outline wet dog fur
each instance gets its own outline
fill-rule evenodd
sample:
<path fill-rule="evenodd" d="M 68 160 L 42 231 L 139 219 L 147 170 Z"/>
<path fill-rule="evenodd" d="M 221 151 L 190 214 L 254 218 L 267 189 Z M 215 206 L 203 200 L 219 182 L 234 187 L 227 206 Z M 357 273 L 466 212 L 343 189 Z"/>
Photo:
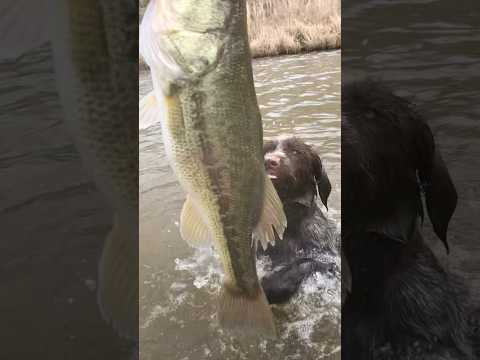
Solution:
<path fill-rule="evenodd" d="M 342 257 L 349 267 L 350 288 L 346 294 L 342 310 L 342 360 L 399 359 L 473 359 L 472 334 L 467 320 L 466 291 L 461 281 L 445 270 L 422 238 L 421 227 L 426 211 L 435 233 L 448 250 L 447 231 L 449 221 L 456 207 L 457 194 L 447 169 L 436 146 L 430 128 L 410 102 L 395 95 L 381 84 L 367 81 L 344 85 L 342 91 Z"/>
<path fill-rule="evenodd" d="M 333 272 L 335 267 L 333 263 L 323 263 L 315 259 L 313 253 L 326 252 L 336 253 L 339 247 L 339 235 L 335 224 L 332 220 L 328 219 L 317 204 L 318 197 L 326 208 L 331 189 L 331 185 L 318 154 L 308 145 L 298 138 L 288 137 L 265 142 L 264 149 L 265 169 L 272 181 L 282 202 L 287 219 L 287 228 L 282 239 L 277 239 L 275 246 L 269 246 L 266 250 L 258 249 L 258 256 L 268 256 L 272 263 L 273 271 L 265 276 L 262 280 L 262 285 L 270 303 L 282 303 L 288 301 L 297 291 L 302 281 L 315 272 Z"/>

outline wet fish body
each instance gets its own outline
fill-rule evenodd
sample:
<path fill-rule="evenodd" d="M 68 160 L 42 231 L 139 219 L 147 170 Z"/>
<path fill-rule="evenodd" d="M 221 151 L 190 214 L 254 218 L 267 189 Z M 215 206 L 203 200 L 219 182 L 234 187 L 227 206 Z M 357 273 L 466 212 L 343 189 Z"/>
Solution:
<path fill-rule="evenodd" d="M 113 228 L 107 237 L 100 259 L 98 281 L 98 302 L 103 316 L 121 335 L 134 339 L 138 337 L 138 268 L 137 264 L 138 254 L 138 129 L 135 91 L 130 80 L 137 70 L 136 51 L 137 44 L 135 27 L 136 1 L 122 0 L 113 2 L 104 0 L 52 1 L 52 15 L 55 19 L 51 35 L 55 74 L 66 122 L 86 169 L 92 174 L 97 186 L 107 198 L 114 212 Z"/>
<path fill-rule="evenodd" d="M 164 144 L 172 167 L 187 196 L 181 215 L 180 228 L 182 237 L 194 246 L 213 243 L 220 256 L 225 275 L 218 313 L 221 324 L 225 327 L 275 336 L 275 327 L 272 314 L 258 280 L 255 263 L 255 247 L 258 240 L 264 247 L 275 239 L 275 231 L 281 237 L 286 225 L 286 219 L 278 195 L 264 170 L 262 144 L 262 124 L 255 93 L 246 25 L 246 1 L 206 0 L 195 1 L 181 0 L 175 2 L 156 0 L 149 3 L 140 30 L 140 50 L 151 70 L 154 91 L 141 102 L 141 121 L 154 121 L 160 119 Z"/>
<path fill-rule="evenodd" d="M 0 26 L 0 43 L 10 45 L 11 49 L 1 54 L 0 58 L 16 58 L 36 47 L 48 42 L 52 48 L 55 77 L 65 122 L 86 170 L 91 174 L 98 188 L 106 197 L 115 215 L 113 228 L 106 240 L 99 265 L 98 290 L 98 300 L 103 316 L 120 334 L 134 339 L 138 337 L 138 246 L 138 144 L 137 87 L 132 81 L 138 75 L 138 0 L 39 0 L 34 2 L 25 0 L 6 0 L 0 6 L 4 20 Z"/>

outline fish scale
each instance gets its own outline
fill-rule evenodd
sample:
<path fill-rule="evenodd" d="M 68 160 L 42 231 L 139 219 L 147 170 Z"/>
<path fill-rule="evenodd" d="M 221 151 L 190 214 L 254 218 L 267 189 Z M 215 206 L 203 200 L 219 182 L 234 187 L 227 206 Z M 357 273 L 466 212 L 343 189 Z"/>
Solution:
<path fill-rule="evenodd" d="M 137 80 L 138 76 L 137 29 L 138 0 L 39 0 L 34 2 L 25 0 L 2 1 L 0 13 L 8 26 L 0 30 L 0 42 L 13 45 L 14 49 L 5 54 L 3 45 L 1 57 L 16 58 L 35 47 L 48 43 L 52 50 L 53 70 L 65 122 L 85 168 L 95 182 L 97 188 L 104 194 L 114 213 L 113 227 L 105 242 L 98 271 L 98 302 L 103 316 L 122 335 L 132 338 L 138 338 L 138 265 L 138 211 L 138 157 Z"/>
<path fill-rule="evenodd" d="M 51 35 L 56 81 L 66 122 L 86 169 L 92 174 L 97 186 L 107 198 L 114 212 L 113 227 L 106 239 L 99 264 L 98 301 L 102 315 L 122 335 L 135 339 L 138 333 L 138 266 L 134 266 L 138 258 L 138 127 L 136 101 L 136 84 L 132 83 L 137 67 L 136 40 L 135 24 L 136 2 L 131 0 L 121 0 L 114 2 L 102 0 L 76 0 L 64 1 L 52 1 L 52 15 L 55 19 L 55 30 Z"/>
<path fill-rule="evenodd" d="M 274 227 L 281 237 L 286 226 L 286 221 L 281 202 L 263 167 L 263 134 L 261 117 L 256 98 L 247 33 L 245 1 L 221 0 L 197 0 L 193 8 L 191 0 L 183 0 L 173 5 L 164 0 L 156 0 L 149 3 L 141 25 L 140 36 L 140 48 L 144 58 L 151 68 L 154 91 L 141 104 L 140 112 L 145 117 L 160 117 L 164 142 L 168 159 L 187 196 L 181 215 L 180 232 L 183 238 L 193 245 L 213 245 L 219 254 L 225 276 L 219 303 L 218 315 L 220 322 L 225 328 L 269 336 L 276 334 L 273 317 L 256 272 L 256 240 L 264 246 L 275 239 Z"/>

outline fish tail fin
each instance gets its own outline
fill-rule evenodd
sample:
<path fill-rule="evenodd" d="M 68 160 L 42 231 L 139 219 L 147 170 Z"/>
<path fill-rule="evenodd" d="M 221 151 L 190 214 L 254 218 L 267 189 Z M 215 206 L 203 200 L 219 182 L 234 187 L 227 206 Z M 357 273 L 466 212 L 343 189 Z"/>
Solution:
<path fill-rule="evenodd" d="M 159 112 L 160 106 L 156 98 L 154 91 L 151 91 L 148 95 L 144 96 L 140 101 L 139 106 L 139 129 L 145 129 L 159 122 L 160 118 Z"/>
<path fill-rule="evenodd" d="M 107 238 L 104 246 L 99 265 L 98 289 L 97 298 L 101 313 L 103 317 L 116 331 L 121 336 L 134 339 L 138 338 L 138 259 L 138 245 L 132 232 L 124 225 L 116 219 L 112 229 Z"/>
<path fill-rule="evenodd" d="M 276 338 L 277 334 L 273 314 L 271 310 L 266 297 L 262 288 L 258 287 L 258 292 L 254 296 L 250 296 L 239 290 L 231 288 L 224 284 L 221 291 L 218 315 L 221 326 L 232 330 L 238 330 L 244 333 L 248 333 L 261 334 L 267 337 Z"/>
<path fill-rule="evenodd" d="M 265 177 L 264 198 L 262 211 L 258 222 L 253 234 L 253 240 L 258 243 L 259 241 L 265 251 L 270 242 L 274 246 L 276 237 L 275 233 L 278 235 L 279 239 L 283 239 L 283 234 L 287 226 L 287 220 L 283 209 L 283 205 L 271 180 L 266 175 Z"/>

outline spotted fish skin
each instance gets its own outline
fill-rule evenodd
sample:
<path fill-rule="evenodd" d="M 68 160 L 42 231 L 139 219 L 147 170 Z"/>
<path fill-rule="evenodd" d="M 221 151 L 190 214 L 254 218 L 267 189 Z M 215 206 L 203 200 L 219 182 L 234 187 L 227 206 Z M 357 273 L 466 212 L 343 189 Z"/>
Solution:
<path fill-rule="evenodd" d="M 133 81 L 138 73 L 138 2 L 134 0 L 109 1 L 105 0 L 52 0 L 51 7 L 54 26 L 51 36 L 56 81 L 66 122 L 87 171 L 91 173 L 97 186 L 106 197 L 114 213 L 113 227 L 106 239 L 99 264 L 98 287 L 98 301 L 103 317 L 124 337 L 138 339 L 138 131 L 137 85 Z"/>
<path fill-rule="evenodd" d="M 219 318 L 222 325 L 228 328 L 274 336 L 276 332 L 272 314 L 258 279 L 255 263 L 255 246 L 257 241 L 264 246 L 275 239 L 275 230 L 281 237 L 286 226 L 286 221 L 281 202 L 270 180 L 265 173 L 263 162 L 263 135 L 261 117 L 255 93 L 247 31 L 245 1 L 211 0 L 167 2 L 167 0 L 155 0 L 147 8 L 140 30 L 140 50 L 151 70 L 154 91 L 149 95 L 153 101 L 143 101 L 146 107 L 156 106 L 155 110 L 139 110 L 149 116 L 158 116 L 161 123 L 163 140 L 170 163 L 187 196 L 181 215 L 180 230 L 183 238 L 194 245 L 213 243 L 220 256 L 225 276 L 220 299 Z"/>

